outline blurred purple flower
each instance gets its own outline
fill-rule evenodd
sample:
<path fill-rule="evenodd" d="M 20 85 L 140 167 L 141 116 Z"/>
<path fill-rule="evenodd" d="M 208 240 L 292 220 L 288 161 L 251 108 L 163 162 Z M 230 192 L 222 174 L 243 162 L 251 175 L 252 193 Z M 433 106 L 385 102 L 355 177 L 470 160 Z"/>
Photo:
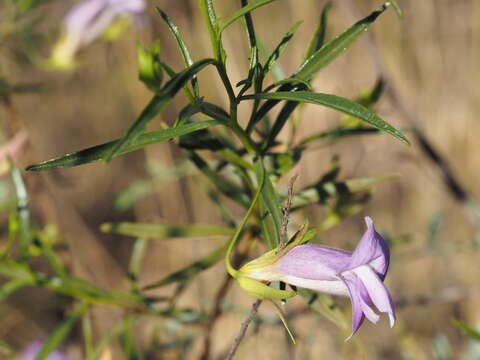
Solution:
<path fill-rule="evenodd" d="M 353 253 L 346 251 L 319 245 L 309 244 L 295 246 L 271 265 L 264 267 L 253 266 L 248 272 L 248 264 L 244 266 L 246 275 L 257 280 L 268 281 L 281 281 L 293 285 L 335 295 L 349 296 L 352 304 L 352 332 L 348 339 L 355 334 L 366 317 L 375 324 L 379 319 L 379 315 L 372 309 L 373 304 L 380 312 L 388 314 L 391 328 L 395 322 L 395 314 L 394 305 L 390 295 L 383 282 L 389 267 L 389 249 L 384 239 L 375 230 L 371 217 L 365 217 L 367 229 Z"/>
<path fill-rule="evenodd" d="M 31 343 L 22 353 L 19 358 L 21 360 L 35 360 L 35 359 L 43 345 L 44 344 L 40 341 L 36 341 L 32 343 Z M 63 353 L 58 350 L 54 350 L 54 351 L 50 353 L 46 360 L 68 360 L 68 357 Z"/>
<path fill-rule="evenodd" d="M 132 19 L 140 23 L 145 9 L 145 0 L 86 0 L 72 7 L 64 20 L 66 31 L 63 37 L 56 46 L 52 55 L 52 61 L 54 65 L 58 67 L 69 68 L 73 67 L 73 59 L 75 54 L 80 48 L 89 44 L 100 36 L 117 20 L 123 18 Z"/>

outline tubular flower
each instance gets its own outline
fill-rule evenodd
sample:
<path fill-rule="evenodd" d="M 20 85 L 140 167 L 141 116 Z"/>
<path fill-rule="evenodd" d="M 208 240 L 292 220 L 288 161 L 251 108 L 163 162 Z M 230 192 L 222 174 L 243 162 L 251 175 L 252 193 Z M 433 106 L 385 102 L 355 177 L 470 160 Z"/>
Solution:
<path fill-rule="evenodd" d="M 292 247 L 278 257 L 274 255 L 274 250 L 247 264 L 238 271 L 242 276 L 264 282 L 279 281 L 296 286 L 335 295 L 348 296 L 352 304 L 352 332 L 348 339 L 355 334 L 366 317 L 375 324 L 379 319 L 379 315 L 374 311 L 373 306 L 380 312 L 388 314 L 391 328 L 395 322 L 395 314 L 394 305 L 390 295 L 383 282 L 389 267 L 389 249 L 384 239 L 375 230 L 371 217 L 365 217 L 367 229 L 353 253 L 342 250 L 314 244 L 303 244 Z"/>
<path fill-rule="evenodd" d="M 64 21 L 65 30 L 63 35 L 53 50 L 51 61 L 54 67 L 67 69 L 73 67 L 75 54 L 80 48 L 89 44 L 107 31 L 108 28 L 118 20 L 125 19 L 133 19 L 139 22 L 145 10 L 145 4 L 144 0 L 85 0 L 72 8 L 67 15 Z"/>

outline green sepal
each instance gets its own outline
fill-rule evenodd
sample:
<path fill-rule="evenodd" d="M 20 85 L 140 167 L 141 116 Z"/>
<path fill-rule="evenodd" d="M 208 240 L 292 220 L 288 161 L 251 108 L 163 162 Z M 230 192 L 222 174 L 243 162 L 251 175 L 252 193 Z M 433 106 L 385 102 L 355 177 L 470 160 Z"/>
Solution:
<path fill-rule="evenodd" d="M 296 292 L 289 290 L 283 290 L 275 289 L 257 280 L 247 277 L 239 276 L 236 278 L 241 288 L 251 295 L 257 298 L 262 299 L 273 299 L 280 300 L 292 298 L 296 295 Z"/>

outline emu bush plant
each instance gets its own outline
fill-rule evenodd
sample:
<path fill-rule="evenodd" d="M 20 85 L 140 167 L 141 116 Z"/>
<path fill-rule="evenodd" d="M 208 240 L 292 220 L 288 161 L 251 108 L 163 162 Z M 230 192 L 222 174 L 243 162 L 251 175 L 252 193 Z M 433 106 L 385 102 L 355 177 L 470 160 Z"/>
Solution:
<path fill-rule="evenodd" d="M 226 259 L 226 269 L 244 290 L 262 300 L 285 300 L 299 293 L 313 309 L 340 323 L 343 313 L 331 306 L 331 299 L 312 290 L 350 296 L 353 308 L 353 333 L 357 331 L 364 317 L 376 323 L 378 316 L 371 306 L 389 314 L 392 326 L 395 318 L 392 299 L 383 284 L 389 261 L 388 247 L 374 228 L 372 220 L 367 218 L 368 229 L 354 253 L 304 243 L 314 239 L 316 234 L 340 223 L 343 219 L 360 211 L 374 184 L 389 178 L 385 176 L 337 181 L 338 164 L 316 182 L 287 196 L 278 185 L 279 180 L 297 164 L 306 150 L 325 139 L 341 139 L 365 133 L 386 134 L 394 140 L 409 143 L 403 134 L 371 110 L 381 94 L 382 81 L 356 102 L 340 96 L 318 92 L 312 88 L 311 80 L 349 47 L 390 7 L 401 13 L 394 1 L 390 0 L 331 40 L 325 37 L 330 4 L 326 5 L 306 51 L 304 60 L 293 74 L 284 78 L 275 78 L 278 59 L 293 38 L 300 23 L 294 24 L 283 36 L 279 33 L 277 46 L 264 57 L 259 49 L 261 43 L 250 12 L 274 0 L 241 1 L 238 11 L 228 16 L 217 17 L 213 0 L 200 0 L 199 4 L 211 42 L 211 58 L 196 60 L 172 19 L 158 7 L 158 21 L 163 21 L 176 41 L 185 66 L 182 70 L 164 62 L 157 42 L 148 47 L 137 46 L 139 78 L 153 94 L 150 101 L 121 138 L 28 166 L 28 171 L 45 171 L 104 161 L 106 166 L 118 156 L 172 139 L 184 152 L 185 156 L 211 183 L 211 199 L 221 210 L 227 226 L 188 224 L 175 225 L 131 223 L 104 223 L 101 231 L 138 237 L 132 253 L 129 274 L 133 286 L 131 292 L 110 292 L 71 275 L 58 258 L 49 239 L 30 227 L 23 181 L 19 169 L 13 171 L 20 208 L 12 220 L 13 236 L 19 240 L 19 255 L 15 258 L 8 247 L 0 260 L 0 274 L 9 279 L 0 292 L 4 297 L 24 286 L 35 284 L 77 299 L 79 304 L 43 344 L 39 358 L 43 359 L 63 342 L 77 321 L 88 319 L 91 304 L 104 304 L 124 308 L 127 314 L 112 337 L 93 344 L 87 340 L 86 359 L 97 358 L 103 346 L 117 336 L 128 334 L 137 314 L 174 318 L 181 322 L 206 322 L 206 315 L 177 307 L 175 299 L 200 272 Z M 139 0 L 131 0 L 131 9 L 126 5 L 129 1 L 87 0 L 78 4 L 68 16 L 65 31 L 52 56 L 50 66 L 72 68 L 77 51 L 117 25 L 123 18 L 138 19 L 146 4 Z M 148 237 L 204 237 L 228 234 L 232 238 L 207 255 L 173 274 L 159 276 L 158 281 L 140 287 L 138 276 Z M 294 141 L 281 141 L 279 135 L 305 103 L 328 107 L 356 120 Z M 236 85 L 228 75 L 228 56 L 222 44 L 222 33 L 237 20 L 243 22 L 250 51 L 248 72 Z M 307 223 L 289 239 L 286 232 L 289 211 L 297 211 L 317 202 L 327 210 L 323 222 L 309 228 Z M 202 85 L 196 75 L 208 67 L 215 68 L 228 96 L 228 106 L 208 102 L 202 95 Z M 266 254 L 237 270 L 231 263 L 237 240 L 263 243 Z M 188 101 L 178 114 L 174 123 L 157 131 L 145 132 L 147 125 L 155 119 L 180 91 Z M 30 268 L 28 261 L 32 245 L 47 259 L 55 275 L 47 276 Z M 178 287 L 167 300 L 150 296 L 148 290 L 160 288 L 174 283 Z M 238 222 L 223 201 L 227 197 L 244 209 L 245 216 Z M 251 110 L 247 120 L 238 118 L 238 108 L 245 105 Z M 241 339 L 240 335 L 228 356 L 232 357 Z M 303 261 L 309 262 L 305 269 L 297 264 Z M 84 337 L 90 337 L 88 327 L 84 327 Z M 290 203 L 282 214 L 284 201 Z"/>

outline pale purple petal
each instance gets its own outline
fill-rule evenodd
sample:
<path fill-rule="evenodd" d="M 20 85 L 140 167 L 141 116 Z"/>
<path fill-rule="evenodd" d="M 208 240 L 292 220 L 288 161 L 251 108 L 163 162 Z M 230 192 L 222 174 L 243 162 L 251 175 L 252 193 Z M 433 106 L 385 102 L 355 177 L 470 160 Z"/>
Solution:
<path fill-rule="evenodd" d="M 109 27 L 114 20 L 120 16 L 126 16 L 139 18 L 145 9 L 145 4 L 144 0 L 87 0 L 78 4 L 71 9 L 65 20 L 65 24 L 70 37 L 76 41 L 78 45 L 84 46 L 96 39 Z"/>
<path fill-rule="evenodd" d="M 324 293 L 341 296 L 349 296 L 348 290 L 344 282 L 339 279 L 333 280 L 316 280 L 308 279 L 286 275 L 278 278 L 278 280 L 282 281 L 289 284 L 300 287 L 313 290 Z"/>
<path fill-rule="evenodd" d="M 369 297 L 375 306 L 380 312 L 387 313 L 389 317 L 390 322 L 390 326 L 393 327 L 395 320 L 395 314 L 394 305 L 390 295 L 379 276 L 377 274 L 369 265 L 364 265 L 352 270 L 359 278 L 362 282 L 366 289 Z"/>
<path fill-rule="evenodd" d="M 385 241 L 378 232 L 375 231 L 374 223 L 370 217 L 366 217 L 365 221 L 367 225 L 367 229 L 354 252 L 353 253 L 350 262 L 347 267 L 342 270 L 344 271 L 349 270 L 368 263 L 377 273 L 381 278 L 383 280 L 388 270 L 390 255 L 388 246 Z"/>
<path fill-rule="evenodd" d="M 115 8 L 118 13 L 123 14 L 127 14 L 131 15 L 143 13 L 145 10 L 145 1 L 143 0 L 108 0 L 109 4 L 114 8 Z"/>
<path fill-rule="evenodd" d="M 32 343 L 21 353 L 19 360 L 23 360 L 36 360 L 35 359 L 39 352 L 43 344 L 41 341 L 36 341 Z M 64 354 L 58 350 L 54 350 L 54 351 L 50 353 L 46 360 L 68 360 L 68 357 Z"/>
<path fill-rule="evenodd" d="M 286 253 L 275 265 L 275 270 L 283 274 L 300 278 L 316 280 L 337 280 L 337 274 L 347 266 L 350 262 L 351 253 L 341 250 L 313 244 L 298 245 Z"/>
<path fill-rule="evenodd" d="M 356 288 L 354 283 L 349 280 L 344 278 L 343 280 L 348 288 L 350 298 L 352 306 L 352 332 L 348 338 L 344 341 L 348 341 L 358 330 L 362 324 L 365 318 L 365 315 L 362 306 L 360 295 Z"/>
<path fill-rule="evenodd" d="M 108 4 L 107 0 L 87 0 L 76 5 L 70 10 L 65 19 L 65 24 L 69 35 L 71 39 L 75 39 L 78 45 L 85 45 L 92 41 L 102 33 L 113 19 L 111 11 L 108 11 Z"/>

